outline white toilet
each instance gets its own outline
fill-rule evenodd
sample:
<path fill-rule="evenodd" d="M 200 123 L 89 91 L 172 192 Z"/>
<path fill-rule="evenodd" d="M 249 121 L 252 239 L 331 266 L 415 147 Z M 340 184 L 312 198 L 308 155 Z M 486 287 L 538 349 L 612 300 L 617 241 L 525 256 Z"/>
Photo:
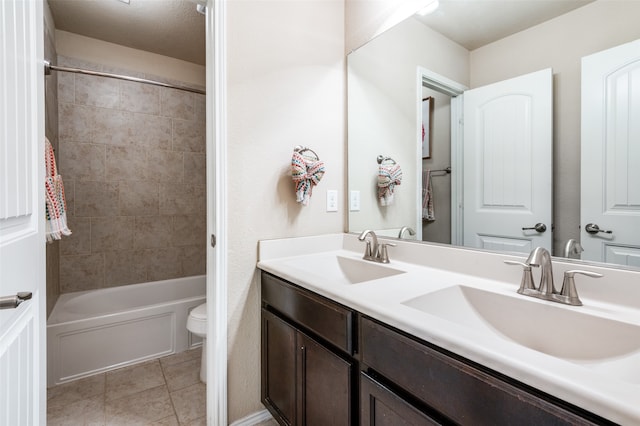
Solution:
<path fill-rule="evenodd" d="M 202 338 L 202 355 L 200 373 L 200 380 L 206 384 L 206 347 L 207 325 L 207 305 L 204 303 L 191 310 L 187 320 L 187 329 L 192 333 Z"/>

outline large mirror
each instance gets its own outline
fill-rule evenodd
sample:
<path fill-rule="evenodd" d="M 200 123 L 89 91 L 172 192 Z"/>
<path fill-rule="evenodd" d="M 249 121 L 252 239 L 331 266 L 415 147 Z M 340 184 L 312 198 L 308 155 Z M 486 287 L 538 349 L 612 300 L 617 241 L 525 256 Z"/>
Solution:
<path fill-rule="evenodd" d="M 457 145 L 464 134 L 461 93 L 546 69 L 552 69 L 552 172 L 546 187 L 551 203 L 551 220 L 546 226 L 554 256 L 580 257 L 577 250 L 568 250 L 568 242 L 587 238 L 581 218 L 581 62 L 583 57 L 639 39 L 640 31 L 636 18 L 640 15 L 640 2 L 598 0 L 594 1 L 497 1 L 440 0 L 438 9 L 425 16 L 415 14 L 348 55 L 348 98 L 349 230 L 354 233 L 370 228 L 386 236 L 397 237 L 404 227 L 403 237 L 438 243 L 466 245 L 459 231 L 464 189 L 464 158 Z M 432 107 L 429 125 L 421 130 L 421 103 Z M 386 202 L 378 185 L 389 184 L 393 195 L 391 204 Z M 424 155 L 419 142 L 423 135 L 431 142 L 430 155 Z M 634 253 L 617 264 L 640 266 Z M 640 210 L 640 202 L 632 200 L 629 204 L 636 210 Z M 427 188 L 432 203 L 424 203 Z M 430 171 L 428 185 L 424 182 L 426 169 Z M 610 238 L 602 232 L 597 237 Z M 378 157 L 385 161 L 378 165 Z M 401 175 L 393 163 L 401 168 Z"/>

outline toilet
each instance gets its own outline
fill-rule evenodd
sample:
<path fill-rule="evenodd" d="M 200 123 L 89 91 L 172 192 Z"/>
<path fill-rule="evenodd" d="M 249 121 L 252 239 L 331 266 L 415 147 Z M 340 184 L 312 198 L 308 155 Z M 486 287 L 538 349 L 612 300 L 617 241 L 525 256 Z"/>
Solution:
<path fill-rule="evenodd" d="M 202 355 L 200 371 L 200 380 L 204 383 L 206 383 L 206 347 L 207 325 L 207 306 L 205 302 L 190 311 L 187 321 L 187 329 L 192 333 L 202 338 Z"/>

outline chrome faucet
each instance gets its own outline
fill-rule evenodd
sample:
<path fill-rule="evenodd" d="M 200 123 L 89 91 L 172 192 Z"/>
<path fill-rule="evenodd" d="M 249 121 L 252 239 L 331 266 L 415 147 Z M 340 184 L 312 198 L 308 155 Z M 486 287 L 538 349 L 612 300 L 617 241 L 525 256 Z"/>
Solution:
<path fill-rule="evenodd" d="M 555 289 L 552 268 L 551 256 L 548 250 L 542 247 L 536 247 L 531 252 L 528 258 L 525 262 L 525 264 L 536 267 L 541 267 L 541 276 L 539 285 L 536 290 L 545 298 L 557 293 Z"/>
<path fill-rule="evenodd" d="M 564 272 L 564 278 L 562 287 L 560 292 L 556 291 L 554 284 L 551 255 L 545 248 L 537 247 L 531 251 L 531 252 L 525 263 L 508 260 L 503 261 L 507 264 L 523 266 L 523 275 L 520 287 L 517 292 L 521 294 L 545 300 L 581 307 L 582 303 L 578 296 L 574 279 L 574 274 L 580 274 L 595 278 L 599 278 L 604 275 L 588 271 L 576 270 L 572 270 Z M 531 267 L 541 267 L 541 276 L 539 286 L 534 285 L 531 271 Z"/>
<path fill-rule="evenodd" d="M 364 241 L 366 243 L 365 252 L 363 258 L 365 260 L 374 260 L 378 255 L 378 250 L 379 250 L 377 237 L 374 231 L 370 230 L 364 230 L 358 238 L 360 241 Z M 367 235 L 371 235 L 371 241 L 366 240 Z"/>
<path fill-rule="evenodd" d="M 564 258 L 570 258 L 574 257 L 576 258 L 580 258 L 580 253 L 584 251 L 583 247 L 581 245 L 577 240 L 573 239 L 569 239 L 566 244 L 564 250 Z"/>
<path fill-rule="evenodd" d="M 387 247 L 390 246 L 394 247 L 396 245 L 392 243 L 385 243 L 379 244 L 377 237 L 374 231 L 370 230 L 364 230 L 357 239 L 366 243 L 365 251 L 363 259 L 380 263 L 390 263 Z M 366 239 L 367 235 L 371 236 L 371 241 Z"/>
<path fill-rule="evenodd" d="M 403 226 L 400 230 L 398 236 L 399 239 L 402 239 L 405 232 L 405 231 L 409 233 L 410 236 L 414 236 L 415 235 L 415 231 L 410 227 L 406 226 Z"/>

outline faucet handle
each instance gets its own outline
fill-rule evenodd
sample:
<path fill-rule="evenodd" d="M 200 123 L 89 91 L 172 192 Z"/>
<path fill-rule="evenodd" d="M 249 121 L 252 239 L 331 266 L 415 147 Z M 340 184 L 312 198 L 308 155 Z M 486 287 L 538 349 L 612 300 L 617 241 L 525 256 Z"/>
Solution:
<path fill-rule="evenodd" d="M 508 265 L 515 266 L 521 266 L 523 269 L 523 275 L 521 280 L 520 287 L 517 292 L 521 294 L 525 294 L 529 290 L 534 291 L 536 290 L 533 279 L 531 267 L 529 264 L 517 261 L 505 260 L 504 263 Z"/>
<path fill-rule="evenodd" d="M 381 264 L 382 263 L 388 263 L 390 262 L 387 248 L 389 246 L 394 247 L 397 245 L 394 243 L 381 243 L 379 249 L 378 257 Z"/>
<path fill-rule="evenodd" d="M 600 278 L 604 275 L 597 273 L 588 271 L 578 270 L 571 270 L 564 273 L 564 278 L 562 287 L 560 295 L 569 304 L 577 306 L 581 306 L 582 304 L 581 300 L 579 299 L 575 285 L 574 274 L 580 274 L 594 278 Z"/>

